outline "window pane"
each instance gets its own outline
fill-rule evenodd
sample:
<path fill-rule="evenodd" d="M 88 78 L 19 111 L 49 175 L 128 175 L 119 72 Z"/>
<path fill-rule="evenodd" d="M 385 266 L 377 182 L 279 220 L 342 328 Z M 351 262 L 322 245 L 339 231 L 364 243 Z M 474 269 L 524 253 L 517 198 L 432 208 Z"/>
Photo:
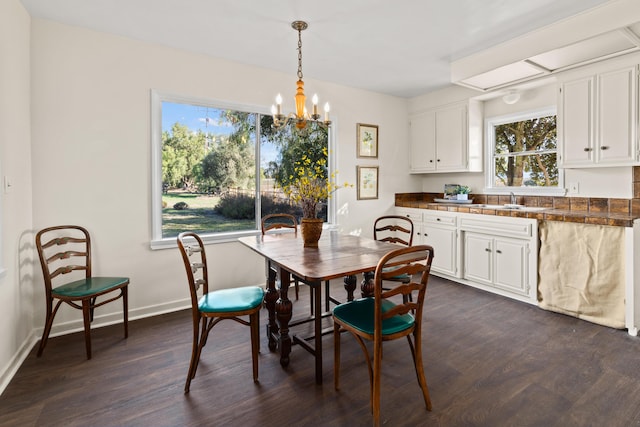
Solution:
<path fill-rule="evenodd" d="M 291 202 L 282 189 L 290 183 L 290 178 L 295 175 L 296 163 L 306 155 L 313 163 L 324 163 L 323 175 L 326 179 L 328 175 L 327 163 L 328 139 L 328 131 L 315 123 L 308 123 L 306 129 L 298 130 L 293 125 L 278 129 L 272 128 L 272 116 L 263 116 L 261 120 L 261 187 L 262 196 L 261 200 L 263 216 L 270 213 L 292 213 L 299 221 L 302 217 L 301 207 L 296 203 Z M 328 221 L 327 201 L 321 204 L 318 217 Z"/>
<path fill-rule="evenodd" d="M 556 129 L 556 117 L 555 115 L 496 125 L 495 128 L 495 154 L 503 154 L 523 152 L 557 150 Z"/>
<path fill-rule="evenodd" d="M 162 238 L 173 237 L 183 231 L 194 231 L 202 234 L 255 229 L 255 114 L 244 112 L 220 109 L 198 105 L 162 102 L 162 175 L 163 185 Z"/>
<path fill-rule="evenodd" d="M 558 178 L 557 157 L 556 153 L 546 153 L 544 154 L 537 154 L 514 156 L 497 157 L 495 160 L 495 174 L 494 187 L 500 187 L 511 186 L 518 187 L 522 186 L 531 187 L 549 187 L 558 185 Z"/>

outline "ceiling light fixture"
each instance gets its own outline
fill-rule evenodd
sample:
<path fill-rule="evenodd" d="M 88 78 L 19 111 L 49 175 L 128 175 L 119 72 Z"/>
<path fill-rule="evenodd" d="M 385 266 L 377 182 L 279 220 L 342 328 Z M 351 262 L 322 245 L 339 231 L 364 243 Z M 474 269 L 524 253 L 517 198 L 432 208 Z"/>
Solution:
<path fill-rule="evenodd" d="M 510 90 L 507 94 L 503 96 L 503 100 L 506 104 L 510 105 L 514 104 L 519 101 L 520 97 L 521 96 L 519 92 L 515 90 Z"/>
<path fill-rule="evenodd" d="M 279 128 L 286 125 L 290 120 L 294 120 L 297 128 L 300 129 L 306 128 L 307 122 L 315 122 L 325 127 L 330 126 L 329 113 L 330 109 L 328 101 L 324 106 L 324 120 L 320 120 L 321 116 L 318 112 L 318 98 L 315 94 L 312 98 L 312 114 L 308 113 L 305 105 L 306 99 L 304 92 L 304 86 L 302 68 L 302 47 L 301 32 L 309 27 L 305 21 L 294 21 L 291 25 L 293 29 L 298 30 L 298 67 L 297 74 L 298 80 L 296 84 L 297 88 L 295 98 L 295 114 L 292 113 L 287 116 L 282 113 L 282 97 L 279 93 L 276 98 L 276 104 L 271 106 L 271 112 L 273 116 L 274 127 Z"/>

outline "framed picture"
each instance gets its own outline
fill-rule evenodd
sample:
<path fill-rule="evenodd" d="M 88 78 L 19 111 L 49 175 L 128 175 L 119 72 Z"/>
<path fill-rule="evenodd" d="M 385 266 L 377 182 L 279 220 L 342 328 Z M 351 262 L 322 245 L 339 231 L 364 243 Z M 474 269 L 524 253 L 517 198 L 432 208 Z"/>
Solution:
<path fill-rule="evenodd" d="M 357 200 L 378 199 L 378 174 L 379 170 L 378 166 L 357 166 Z"/>
<path fill-rule="evenodd" d="M 363 124 L 357 123 L 357 158 L 378 158 L 378 125 Z"/>

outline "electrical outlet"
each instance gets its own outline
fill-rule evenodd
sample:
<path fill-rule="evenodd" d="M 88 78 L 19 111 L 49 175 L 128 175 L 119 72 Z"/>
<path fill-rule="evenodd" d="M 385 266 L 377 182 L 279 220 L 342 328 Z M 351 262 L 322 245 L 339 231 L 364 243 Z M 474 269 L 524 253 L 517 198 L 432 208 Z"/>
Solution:
<path fill-rule="evenodd" d="M 578 194 L 579 192 L 579 183 L 577 182 L 570 182 L 569 185 L 568 192 L 571 194 Z"/>

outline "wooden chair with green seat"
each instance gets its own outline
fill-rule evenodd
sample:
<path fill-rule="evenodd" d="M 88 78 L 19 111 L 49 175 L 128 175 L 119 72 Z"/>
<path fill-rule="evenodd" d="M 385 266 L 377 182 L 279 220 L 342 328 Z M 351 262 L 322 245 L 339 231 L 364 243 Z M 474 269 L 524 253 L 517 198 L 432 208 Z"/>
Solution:
<path fill-rule="evenodd" d="M 92 271 L 91 242 L 89 232 L 83 227 L 72 225 L 63 225 L 45 228 L 37 233 L 35 239 L 43 275 L 46 294 L 46 306 L 47 310 L 44 330 L 37 354 L 37 358 L 41 356 L 47 343 L 55 316 L 60 306 L 63 302 L 77 309 L 82 310 L 83 316 L 85 343 L 87 359 L 91 359 L 92 355 L 91 346 L 90 325 L 94 318 L 95 308 L 116 300 L 122 298 L 124 323 L 124 337 L 128 338 L 128 291 L 129 277 L 93 277 Z M 105 300 L 98 303 L 97 298 L 113 292 L 119 292 L 114 296 L 110 296 Z M 62 275 L 71 274 L 67 281 L 62 280 Z M 57 303 L 53 305 L 56 299 Z"/>
<path fill-rule="evenodd" d="M 414 225 L 411 219 L 407 217 L 395 215 L 390 215 L 377 218 L 374 223 L 374 240 L 389 242 L 403 246 L 412 246 L 413 242 L 414 229 Z M 412 278 L 405 274 L 401 274 L 391 277 L 386 280 L 398 282 L 409 283 Z M 413 295 L 410 294 L 405 297 L 411 299 Z"/>
<path fill-rule="evenodd" d="M 381 369 L 383 342 L 404 337 L 408 340 L 416 374 L 427 410 L 431 410 L 432 406 L 425 377 L 422 356 L 422 320 L 423 306 L 433 254 L 433 247 L 426 245 L 419 245 L 391 251 L 381 258 L 376 268 L 374 278 L 374 296 L 359 299 L 339 305 L 333 309 L 334 331 L 334 389 L 339 390 L 341 332 L 348 331 L 356 338 L 365 355 L 369 372 L 371 409 L 373 414 L 374 425 L 380 426 Z M 382 282 L 397 273 L 408 274 L 411 278 L 419 274 L 419 281 L 407 283 L 398 282 L 397 286 L 385 292 L 382 287 Z M 417 292 L 417 297 L 415 302 L 402 298 L 402 303 L 396 304 L 390 298 L 400 294 L 404 296 L 412 292 Z M 371 356 L 364 340 L 373 341 L 373 355 Z"/>
<path fill-rule="evenodd" d="M 259 324 L 259 318 L 264 296 L 264 288 L 257 286 L 250 286 L 209 291 L 209 279 L 206 255 L 203 242 L 197 234 L 192 232 L 183 232 L 178 235 L 177 240 L 187 274 L 191 299 L 193 331 L 192 353 L 186 382 L 184 390 L 185 394 L 189 392 L 191 380 L 195 377 L 202 351 L 207 342 L 210 330 L 222 320 L 229 319 L 250 327 L 252 361 L 254 382 L 258 382 Z M 249 316 L 249 321 L 245 320 L 240 316 Z M 197 295 L 201 287 L 202 296 Z"/>

